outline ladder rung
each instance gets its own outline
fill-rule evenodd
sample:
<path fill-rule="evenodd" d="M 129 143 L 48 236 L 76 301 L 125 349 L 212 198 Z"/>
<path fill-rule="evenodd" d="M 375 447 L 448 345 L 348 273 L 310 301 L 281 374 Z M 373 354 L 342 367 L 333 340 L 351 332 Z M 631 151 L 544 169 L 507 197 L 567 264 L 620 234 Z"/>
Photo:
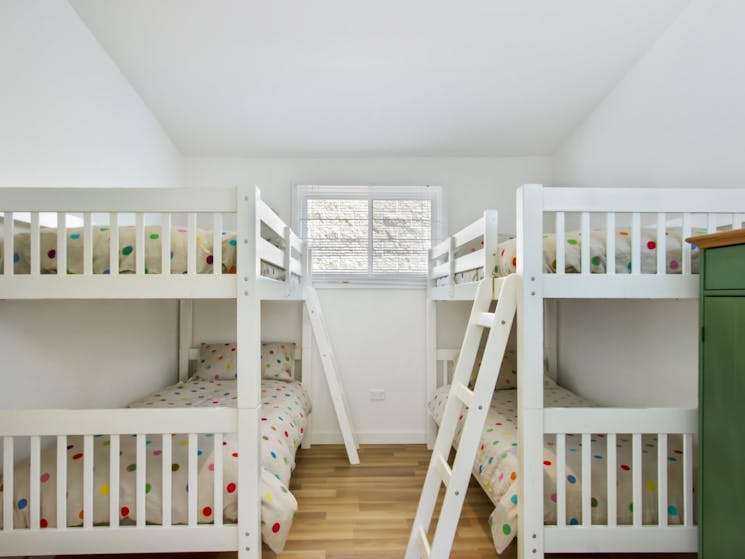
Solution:
<path fill-rule="evenodd" d="M 419 526 L 418 531 L 418 544 L 420 553 L 422 558 L 429 559 L 431 554 L 431 549 L 425 533 L 423 527 Z"/>
<path fill-rule="evenodd" d="M 477 325 L 487 328 L 491 328 L 493 326 L 495 314 L 487 312 L 482 312 L 477 315 Z"/>
<path fill-rule="evenodd" d="M 474 392 L 464 385 L 459 383 L 455 383 L 453 389 L 457 397 L 469 408 L 473 405 Z"/>
<path fill-rule="evenodd" d="M 442 481 L 446 487 L 449 486 L 450 481 L 452 477 L 452 472 L 450 467 L 447 462 L 443 456 L 438 454 L 435 466 Z"/>

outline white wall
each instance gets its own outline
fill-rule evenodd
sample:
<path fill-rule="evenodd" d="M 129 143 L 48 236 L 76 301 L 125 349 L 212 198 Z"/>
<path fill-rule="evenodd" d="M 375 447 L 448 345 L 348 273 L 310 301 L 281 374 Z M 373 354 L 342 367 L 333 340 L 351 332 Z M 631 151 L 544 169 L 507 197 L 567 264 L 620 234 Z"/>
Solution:
<path fill-rule="evenodd" d="M 745 66 L 742 62 L 745 45 L 742 23 L 745 19 L 745 3 L 738 0 L 695 0 L 600 105 L 557 150 L 554 160 L 554 183 L 565 186 L 700 187 L 745 187 L 745 112 L 741 106 L 745 97 Z M 599 401 L 614 404 L 677 404 L 695 405 L 697 389 L 697 304 L 693 301 L 678 303 L 652 303 L 641 301 L 610 303 L 564 302 L 561 307 L 560 356 L 560 381 Z M 601 378 L 595 374 L 599 367 L 605 371 Z"/>
<path fill-rule="evenodd" d="M 183 182 L 182 158 L 160 125 L 66 1 L 6 0 L 0 3 L 0 186 L 49 186 L 180 186 Z M 0 391 L 0 408 L 59 407 L 99 407 L 120 406 L 156 388 L 176 380 L 177 315 L 175 302 L 150 302 L 0 301 L 0 377 L 5 388 Z"/>
<path fill-rule="evenodd" d="M 423 289 L 370 289 L 337 288 L 319 290 L 321 302 L 351 405 L 353 417 L 363 443 L 421 442 L 425 441 L 424 389 L 425 347 L 425 293 Z M 186 159 L 186 173 L 188 186 L 258 185 L 266 201 L 287 221 L 292 218 L 292 187 L 297 184 L 440 185 L 444 187 L 450 231 L 461 228 L 475 219 L 488 207 L 502 211 L 505 232 L 514 232 L 515 187 L 526 182 L 551 182 L 551 159 L 547 157 L 528 158 L 379 158 L 301 159 Z M 300 336 L 300 305 L 270 302 L 263 305 L 262 334 L 266 341 L 285 339 L 295 342 Z M 316 374 L 313 389 L 314 412 L 311 433 L 315 443 L 339 441 L 338 430 L 325 383 L 321 376 L 320 361 L 317 355 L 313 363 Z M 204 303 L 196 306 L 196 336 L 233 336 L 235 310 L 231 303 Z M 440 329 L 438 337 L 442 346 L 459 347 L 470 305 L 466 303 L 440 304 Z M 369 388 L 383 388 L 387 394 L 385 402 L 370 402 L 368 393 Z"/>
<path fill-rule="evenodd" d="M 142 100 L 67 2 L 38 0 L 4 0 L 0 6 L 0 186 L 176 186 L 183 181 L 181 156 Z"/>

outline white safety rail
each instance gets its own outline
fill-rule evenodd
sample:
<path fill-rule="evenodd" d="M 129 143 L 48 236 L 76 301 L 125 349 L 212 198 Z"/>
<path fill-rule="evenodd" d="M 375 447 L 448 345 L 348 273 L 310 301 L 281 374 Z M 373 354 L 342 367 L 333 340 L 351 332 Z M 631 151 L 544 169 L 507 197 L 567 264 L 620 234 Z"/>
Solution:
<path fill-rule="evenodd" d="M 255 276 L 257 295 L 269 299 L 301 299 L 305 266 L 304 243 L 261 199 L 259 189 L 212 188 L 196 189 L 48 189 L 2 188 L 0 192 L 1 234 L 0 298 L 28 299 L 47 298 L 235 298 L 241 285 L 240 276 Z M 185 251 L 186 269 L 177 271 L 172 266 L 177 236 L 187 236 Z M 262 263 L 270 264 L 279 270 L 272 278 L 262 274 Z M 231 267 L 222 268 L 226 251 L 236 254 Z M 238 231 L 230 234 L 230 244 L 224 244 L 227 223 Z M 29 265 L 22 273 L 16 272 L 16 263 L 23 258 Z M 134 266 L 123 267 L 124 258 L 134 254 Z M 248 262 L 238 262 L 248 244 Z M 69 227 L 70 220 L 82 221 L 82 227 Z M 205 234 L 213 236 L 208 244 L 198 237 Z M 206 245 L 213 251 L 208 254 L 203 251 Z"/>
<path fill-rule="evenodd" d="M 473 300 L 480 280 L 491 277 L 496 261 L 496 250 L 498 243 L 498 213 L 494 210 L 487 210 L 482 217 L 429 250 L 429 272 L 428 279 L 429 297 L 434 300 Z M 457 274 L 472 271 L 475 279 L 463 283 L 457 281 Z"/>
<path fill-rule="evenodd" d="M 236 550 L 237 525 L 224 523 L 222 513 L 223 472 L 221 467 L 212 469 L 212 485 L 215 490 L 210 504 L 214 512 L 211 524 L 198 524 L 197 495 L 197 454 L 203 452 L 215 454 L 217 464 L 223 452 L 223 433 L 237 432 L 237 409 L 214 408 L 210 409 L 166 409 L 63 410 L 0 411 L 0 424 L 2 428 L 3 482 L 2 525 L 0 529 L 0 548 L 7 555 L 50 555 L 67 553 L 128 552 Z M 68 492 L 68 443 L 73 436 L 83 438 L 82 460 L 83 478 L 82 502 L 74 504 L 82 511 L 82 526 L 73 526 L 64 521 L 49 521 L 41 516 L 41 485 L 45 480 L 40 477 L 42 452 L 57 456 L 52 478 L 56 484 L 55 519 L 68 519 L 68 501 L 75 492 Z M 172 525 L 172 437 L 177 434 L 188 434 L 188 477 L 189 483 L 188 524 Z M 136 436 L 136 454 L 135 525 L 120 523 L 120 497 L 122 490 L 120 475 L 120 445 L 122 438 Z M 29 470 L 30 487 L 24 508 L 29 507 L 30 526 L 17 526 L 14 517 L 14 475 L 18 475 L 15 456 L 16 444 L 30 440 Z M 159 497 L 161 523 L 149 524 L 146 512 L 146 495 L 150 490 L 146 482 L 147 462 L 154 459 L 146 450 L 149 440 L 161 438 L 162 454 L 156 459 L 162 463 L 162 493 Z M 94 467 L 109 470 L 108 487 L 107 523 L 94 522 L 94 493 L 101 498 L 93 484 Z M 93 438 L 106 437 L 109 451 L 104 464 L 94 462 Z M 201 433 L 214 434 L 208 447 L 198 448 L 197 437 Z M 52 444 L 42 450 L 41 440 Z"/>
<path fill-rule="evenodd" d="M 545 188 L 539 185 L 527 185 L 522 188 L 536 202 L 524 207 L 526 221 L 543 233 L 556 233 L 555 273 L 542 273 L 543 298 L 696 298 L 699 294 L 697 250 L 684 240 L 692 235 L 742 227 L 745 217 L 745 191 L 734 189 L 665 189 Z M 580 233 L 580 272 L 570 273 L 566 272 L 568 243 L 578 244 L 569 237 L 570 233 Z M 518 235 L 525 241 L 524 252 L 535 259 L 543 253 L 543 240 L 540 234 Z M 628 239 L 630 261 L 627 266 L 619 266 L 617 239 Z M 604 246 L 582 241 L 594 233 Z M 544 230 L 544 224 L 554 224 Z"/>
<path fill-rule="evenodd" d="M 693 439 L 697 430 L 698 410 L 658 408 L 626 409 L 616 408 L 545 408 L 544 413 L 544 432 L 555 436 L 556 462 L 556 525 L 545 526 L 544 546 L 546 552 L 569 553 L 600 549 L 616 552 L 689 552 L 697 549 L 697 528 L 694 523 L 693 456 Z M 578 435 L 581 441 L 581 514 L 576 525 L 571 525 L 567 520 L 567 435 Z M 632 458 L 630 468 L 632 479 L 632 523 L 622 524 L 617 522 L 619 499 L 617 492 L 619 465 L 616 450 L 621 438 L 631 438 Z M 644 475 L 642 457 L 644 450 L 641 439 L 645 435 L 656 435 L 657 441 L 656 472 L 645 474 L 655 480 L 657 495 L 657 522 L 643 523 Z M 668 440 L 672 435 L 682 439 L 683 480 L 682 487 L 671 487 L 669 480 Z M 595 450 L 606 453 L 607 461 L 604 489 L 597 489 L 600 480 L 592 479 L 591 466 Z M 682 492 L 682 524 L 668 525 L 669 495 L 673 490 Z M 597 496 L 605 497 L 607 522 L 600 524 L 593 523 L 592 514 L 593 499 Z M 592 439 L 599 441 L 605 440 L 605 448 L 601 445 L 593 448 Z"/>

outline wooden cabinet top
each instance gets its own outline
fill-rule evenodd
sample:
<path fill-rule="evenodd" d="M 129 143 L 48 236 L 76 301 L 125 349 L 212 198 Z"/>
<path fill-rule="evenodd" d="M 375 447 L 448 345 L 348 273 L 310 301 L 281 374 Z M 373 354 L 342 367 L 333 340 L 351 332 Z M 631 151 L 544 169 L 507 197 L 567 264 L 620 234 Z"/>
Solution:
<path fill-rule="evenodd" d="M 686 242 L 695 244 L 698 248 L 703 249 L 721 247 L 741 244 L 745 244 L 745 228 L 719 232 L 709 234 L 696 236 L 685 238 Z"/>

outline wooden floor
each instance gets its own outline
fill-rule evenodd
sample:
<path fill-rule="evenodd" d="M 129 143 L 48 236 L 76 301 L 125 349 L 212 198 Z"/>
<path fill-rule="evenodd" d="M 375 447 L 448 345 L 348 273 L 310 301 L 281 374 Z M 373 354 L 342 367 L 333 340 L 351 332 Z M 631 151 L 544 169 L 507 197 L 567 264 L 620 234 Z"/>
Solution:
<path fill-rule="evenodd" d="M 360 448 L 361 465 L 349 466 L 343 446 L 323 445 L 298 452 L 297 467 L 293 476 L 291 488 L 299 503 L 299 509 L 284 552 L 278 555 L 264 548 L 263 559 L 399 559 L 403 557 L 430 455 L 423 445 L 386 445 L 364 446 Z M 477 559 L 497 557 L 486 521 L 494 507 L 477 484 L 472 481 L 465 503 L 451 557 L 455 559 Z M 194 554 L 193 559 L 235 559 L 236 553 L 206 554 Z M 551 557 L 568 559 L 578 557 L 583 559 L 605 557 L 621 559 L 622 555 L 555 555 Z M 656 555 L 643 557 L 668 558 L 692 558 L 696 555 Z M 184 554 L 148 556 L 152 559 L 184 558 Z M 515 543 L 501 557 L 511 559 L 516 557 Z M 114 559 L 123 559 L 123 556 L 110 556 Z"/>

